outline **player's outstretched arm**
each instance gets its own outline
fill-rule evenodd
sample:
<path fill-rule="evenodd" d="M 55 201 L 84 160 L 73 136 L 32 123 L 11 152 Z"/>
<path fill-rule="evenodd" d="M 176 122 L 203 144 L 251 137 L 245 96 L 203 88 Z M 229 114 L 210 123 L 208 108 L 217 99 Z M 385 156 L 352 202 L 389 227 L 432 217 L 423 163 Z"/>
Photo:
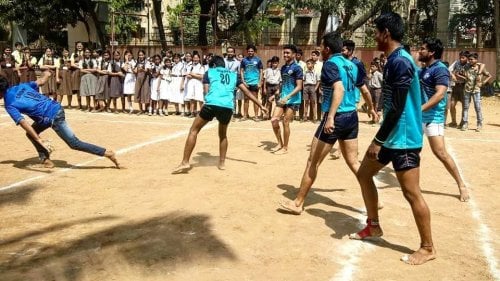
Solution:
<path fill-rule="evenodd" d="M 36 80 L 36 83 L 39 87 L 45 84 L 48 80 L 51 75 L 50 71 L 44 71 L 40 77 Z"/>
<path fill-rule="evenodd" d="M 50 153 L 53 151 L 53 148 L 48 141 L 43 140 L 36 132 L 28 122 L 24 119 L 22 119 L 19 123 L 20 126 L 25 130 L 28 135 L 38 143 L 41 145 Z"/>

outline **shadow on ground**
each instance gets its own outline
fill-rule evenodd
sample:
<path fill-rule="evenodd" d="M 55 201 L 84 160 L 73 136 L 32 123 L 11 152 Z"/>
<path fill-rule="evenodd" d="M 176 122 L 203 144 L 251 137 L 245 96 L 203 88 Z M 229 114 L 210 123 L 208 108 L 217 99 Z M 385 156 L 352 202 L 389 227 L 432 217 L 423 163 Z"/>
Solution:
<path fill-rule="evenodd" d="M 81 234 L 68 235 L 68 228 L 77 224 L 88 224 L 101 219 L 95 218 L 52 225 L 38 231 L 33 231 L 14 237 L 1 239 L 0 248 L 0 280 L 63 280 L 74 281 L 86 279 L 90 276 L 103 276 L 124 275 L 123 269 L 135 269 L 131 272 L 140 272 L 144 274 L 165 274 L 184 264 L 197 264 L 222 259 L 237 260 L 236 256 L 231 249 L 212 232 L 212 227 L 207 216 L 203 215 L 193 215 L 175 212 L 139 221 L 128 221 L 96 232 Z M 53 236 L 62 237 L 61 241 L 50 240 L 44 236 L 49 235 Z M 64 239 L 75 235 L 79 237 L 75 239 Z M 109 221 L 114 217 L 104 217 Z M 140 276 L 136 276 L 136 280 L 141 280 Z M 60 232 L 65 229 L 64 233 L 53 233 Z"/>
<path fill-rule="evenodd" d="M 17 188 L 1 191 L 0 192 L 0 207 L 6 204 L 21 204 L 30 203 L 31 197 L 35 191 L 42 188 L 42 186 L 35 184 L 27 184 L 27 185 L 16 187 Z"/>
<path fill-rule="evenodd" d="M 326 196 L 319 194 L 325 192 L 344 192 L 346 189 L 327 189 L 311 188 L 307 196 L 304 204 L 304 208 L 308 207 L 308 206 L 320 203 L 323 204 L 343 209 L 358 213 L 362 213 L 362 211 L 354 207 L 338 203 L 330 198 Z M 285 184 L 279 184 L 277 187 L 285 191 L 283 194 L 283 196 L 291 200 L 295 199 L 299 189 L 291 185 Z"/>
<path fill-rule="evenodd" d="M 206 152 L 198 152 L 197 155 L 192 157 L 192 167 L 197 167 L 218 166 L 219 160 L 219 156 L 217 155 L 211 155 L 210 153 Z M 226 165 L 228 160 L 231 161 L 242 162 L 252 164 L 257 164 L 257 162 L 245 160 L 243 159 L 239 159 L 228 157 L 226 155 Z"/>
<path fill-rule="evenodd" d="M 77 166 L 70 164 L 66 161 L 62 160 L 57 160 L 51 159 L 55 166 L 55 167 L 51 169 L 47 168 L 44 168 L 40 161 L 38 157 L 35 157 L 22 160 L 5 160 L 0 162 L 0 164 L 12 164 L 13 167 L 20 169 L 39 172 L 48 173 L 56 172 L 58 168 L 68 168 L 81 170 L 92 169 L 113 169 L 116 167 L 106 164 L 103 166 L 91 166 L 87 165 L 83 166 Z"/>

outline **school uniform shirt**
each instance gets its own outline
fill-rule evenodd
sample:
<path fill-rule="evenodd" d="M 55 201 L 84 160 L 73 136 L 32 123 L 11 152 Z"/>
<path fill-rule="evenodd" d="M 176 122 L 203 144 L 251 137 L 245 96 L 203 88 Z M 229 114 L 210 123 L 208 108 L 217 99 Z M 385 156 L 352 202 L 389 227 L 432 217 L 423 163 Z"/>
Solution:
<path fill-rule="evenodd" d="M 268 84 L 274 85 L 278 85 L 281 81 L 281 70 L 276 68 L 276 69 L 271 68 L 267 68 L 264 73 L 265 82 Z"/>
<path fill-rule="evenodd" d="M 450 76 L 449 72 L 446 66 L 440 60 L 436 60 L 435 62 L 421 70 L 419 75 L 422 92 L 422 103 L 426 102 L 434 96 L 436 92 L 436 86 L 441 85 L 447 87 L 449 86 Z M 444 123 L 445 119 L 445 111 L 447 100 L 447 96 L 445 92 L 444 98 L 440 100 L 438 104 L 426 111 L 422 113 L 422 119 L 423 123 Z"/>
<path fill-rule="evenodd" d="M 245 57 L 241 62 L 241 69 L 243 69 L 243 78 L 246 84 L 250 86 L 255 86 L 259 85 L 260 81 L 260 72 L 263 68 L 263 66 L 262 62 L 260 58 L 256 56 L 252 57 Z"/>
<path fill-rule="evenodd" d="M 290 64 L 286 64 L 282 66 L 281 70 L 281 74 L 282 84 L 281 89 L 280 98 L 283 98 L 288 95 L 294 90 L 297 85 L 297 80 L 303 80 L 303 75 L 302 68 L 294 61 Z M 290 98 L 286 103 L 290 105 L 293 104 L 300 104 L 302 100 L 302 91 L 300 91 Z"/>
<path fill-rule="evenodd" d="M 22 83 L 16 86 L 10 87 L 6 92 L 4 97 L 5 103 L 5 108 L 7 112 L 16 124 L 17 126 L 20 121 L 24 119 L 23 113 L 24 114 L 31 118 L 35 122 L 42 125 L 50 125 L 53 121 L 57 113 L 61 109 L 61 105 L 57 102 L 44 96 L 38 92 L 38 85 L 34 82 L 29 82 L 27 83 Z"/>
<path fill-rule="evenodd" d="M 422 147 L 423 130 L 422 125 L 421 94 L 420 85 L 418 77 L 418 68 L 413 59 L 401 46 L 390 54 L 384 67 L 384 83 L 382 87 L 384 120 L 380 128 L 375 137 L 375 141 L 381 143 L 384 147 L 392 149 L 414 149 Z"/>
<path fill-rule="evenodd" d="M 226 108 L 233 109 L 234 103 L 234 92 L 235 88 L 241 84 L 242 82 L 236 72 L 229 70 L 223 67 L 217 67 L 215 68 L 210 68 L 204 75 L 203 80 L 203 84 L 208 84 L 209 88 L 208 92 L 205 96 L 205 104 L 217 106 Z"/>
<path fill-rule="evenodd" d="M 383 75 L 380 71 L 376 70 L 376 71 L 372 73 L 371 78 L 369 81 L 369 85 L 368 86 L 372 89 L 379 89 L 382 87 L 383 79 Z"/>
<path fill-rule="evenodd" d="M 341 80 L 344 90 L 344 95 L 342 100 L 337 109 L 337 113 L 356 111 L 356 90 L 359 85 L 358 72 L 358 67 L 351 61 L 345 58 L 339 53 L 333 55 L 324 63 L 321 76 L 321 86 L 323 90 L 323 96 L 322 111 L 326 113 L 330 111 L 330 107 L 333 99 L 333 84 Z"/>
<path fill-rule="evenodd" d="M 17 50 L 14 50 L 11 54 L 14 58 L 14 59 L 17 64 L 21 64 L 23 59 L 23 54 L 21 50 L 21 52 L 16 49 Z"/>
<path fill-rule="evenodd" d="M 231 59 L 225 58 L 224 61 L 225 61 L 225 65 L 226 69 L 230 70 L 231 71 L 236 72 L 238 73 L 240 69 L 240 61 L 239 61 L 235 58 Z"/>
<path fill-rule="evenodd" d="M 59 69 L 60 66 L 60 61 L 58 58 L 54 57 L 50 57 L 50 58 L 43 55 L 38 62 L 39 67 L 40 66 L 47 65 L 52 65 Z"/>
<path fill-rule="evenodd" d="M 304 73 L 304 85 L 316 85 L 319 80 L 320 82 L 320 75 L 317 74 L 314 70 L 306 70 Z"/>

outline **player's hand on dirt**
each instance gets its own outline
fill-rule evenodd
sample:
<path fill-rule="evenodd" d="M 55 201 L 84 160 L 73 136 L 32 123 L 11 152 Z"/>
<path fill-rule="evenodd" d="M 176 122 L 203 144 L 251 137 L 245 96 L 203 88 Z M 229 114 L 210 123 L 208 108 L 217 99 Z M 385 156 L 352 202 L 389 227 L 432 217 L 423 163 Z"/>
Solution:
<path fill-rule="evenodd" d="M 41 140 L 40 143 L 48 152 L 50 155 L 55 149 L 55 148 L 52 144 L 50 140 Z"/>
<path fill-rule="evenodd" d="M 378 160 L 378 155 L 380 151 L 381 147 L 382 146 L 374 142 L 372 142 L 368 148 L 367 153 L 367 157 L 372 160 Z"/>

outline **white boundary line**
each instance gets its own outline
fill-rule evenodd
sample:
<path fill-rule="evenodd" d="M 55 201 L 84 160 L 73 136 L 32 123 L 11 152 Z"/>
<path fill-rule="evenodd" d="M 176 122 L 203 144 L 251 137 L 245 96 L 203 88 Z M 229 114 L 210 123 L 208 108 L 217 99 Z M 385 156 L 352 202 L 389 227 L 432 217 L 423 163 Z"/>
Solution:
<path fill-rule="evenodd" d="M 8 185 L 0 187 L 0 192 L 7 191 L 14 189 L 23 185 L 27 183 L 35 181 L 52 176 L 57 175 L 71 171 L 76 167 L 85 166 L 98 160 L 104 157 L 96 157 L 96 158 L 83 162 L 73 165 L 73 167 L 67 168 L 62 169 L 50 174 L 36 176 L 12 183 Z M 187 130 L 178 131 L 172 134 L 165 136 L 156 138 L 152 140 L 141 143 L 124 148 L 117 150 L 116 153 L 118 155 L 129 153 L 129 152 L 143 148 L 143 147 L 175 139 L 188 134 L 189 129 L 185 129 Z M 212 123 L 205 126 L 203 129 L 210 129 L 214 127 L 216 123 Z"/>
<path fill-rule="evenodd" d="M 474 199 L 473 194 L 469 191 L 469 201 L 465 204 L 469 204 L 471 211 L 471 216 L 476 222 L 479 226 L 477 233 L 478 240 L 484 256 L 488 265 L 490 273 L 494 280 L 500 280 L 500 272 L 498 268 L 498 263 L 492 243 L 491 231 L 487 224 L 483 223 L 482 215 L 480 209 L 478 205 Z M 463 175 L 461 167 L 459 166 L 453 149 L 451 145 L 448 145 L 448 151 L 451 157 L 454 159 L 460 174 L 464 180 L 469 190 L 471 185 L 466 181 Z"/>

